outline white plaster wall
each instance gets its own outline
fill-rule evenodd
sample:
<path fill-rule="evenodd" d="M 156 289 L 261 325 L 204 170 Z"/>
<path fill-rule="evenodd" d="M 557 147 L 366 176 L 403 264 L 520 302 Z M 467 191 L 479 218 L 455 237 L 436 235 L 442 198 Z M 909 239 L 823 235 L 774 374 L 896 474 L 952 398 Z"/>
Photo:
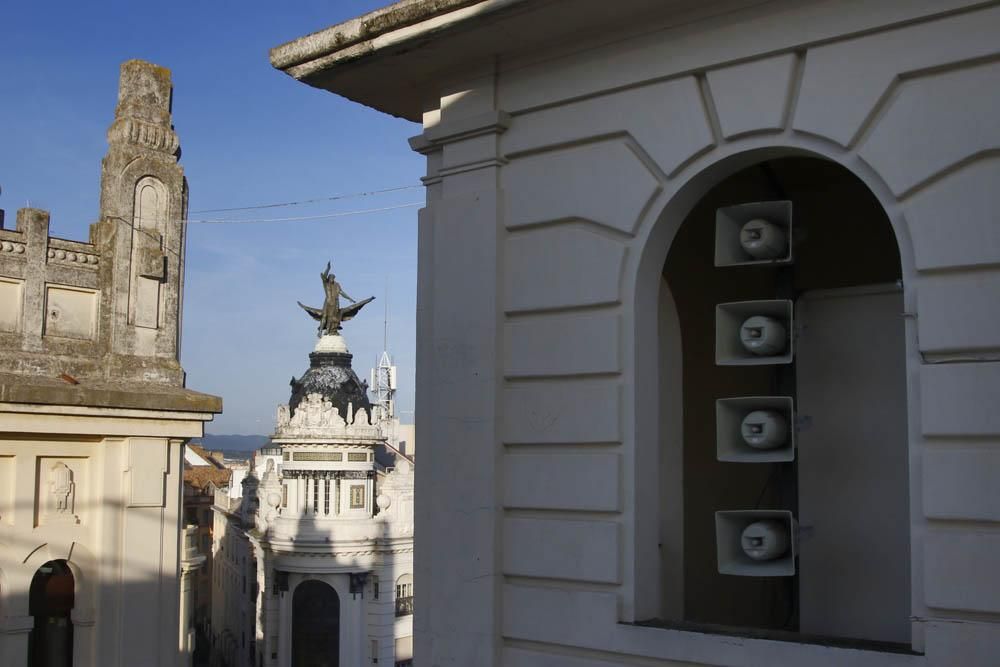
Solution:
<path fill-rule="evenodd" d="M 65 559 L 73 572 L 76 586 L 73 612 L 75 666 L 143 664 L 174 667 L 186 663 L 179 641 L 180 587 L 179 579 L 181 490 L 184 441 L 202 434 L 202 423 L 209 415 L 188 414 L 186 418 L 163 412 L 74 407 L 70 408 L 1 404 L 0 413 L 0 469 L 0 559 L 0 665 L 15 667 L 27 666 L 27 638 L 33 622 L 28 613 L 28 590 L 36 570 L 49 560 Z M 57 515 L 52 507 L 46 469 L 55 462 L 65 462 L 73 471 L 74 495 L 71 515 Z"/>
<path fill-rule="evenodd" d="M 474 73 L 440 93 L 441 107 L 425 115 L 425 133 L 414 145 L 428 157 L 428 202 L 419 219 L 417 426 L 423 466 L 418 478 L 416 580 L 422 594 L 415 621 L 417 662 L 435 664 L 600 666 L 655 658 L 659 664 L 992 665 L 1000 651 L 999 500 L 990 481 L 1000 477 L 1000 416 L 1000 248 L 996 152 L 1000 151 L 1000 7 L 958 2 L 779 2 L 596 47 L 556 45 L 548 58 Z M 841 164 L 861 178 L 886 208 L 901 248 L 907 328 L 913 655 L 833 648 L 630 626 L 624 623 L 657 615 L 658 551 L 656 297 L 663 260 L 680 219 L 708 187 L 746 164 L 788 153 L 816 154 Z"/>

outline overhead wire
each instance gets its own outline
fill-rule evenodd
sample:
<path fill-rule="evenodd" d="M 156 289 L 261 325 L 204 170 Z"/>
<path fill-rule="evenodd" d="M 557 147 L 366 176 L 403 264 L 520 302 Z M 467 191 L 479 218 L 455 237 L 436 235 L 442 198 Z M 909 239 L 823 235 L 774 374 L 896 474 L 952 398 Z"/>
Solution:
<path fill-rule="evenodd" d="M 230 218 L 218 219 L 186 219 L 178 221 L 183 224 L 239 224 L 301 222 L 336 218 L 409 208 L 425 205 L 423 202 L 409 202 L 401 204 L 390 206 L 329 213 L 306 216 L 298 216 L 278 218 L 252 219 L 234 219 Z"/>
<path fill-rule="evenodd" d="M 418 184 L 413 184 L 352 193 L 339 194 L 326 197 L 249 206 L 195 210 L 189 213 L 196 214 L 231 212 L 286 207 L 311 204 L 323 202 L 379 195 L 389 193 L 423 188 L 425 186 Z"/>
<path fill-rule="evenodd" d="M 408 202 L 394 205 L 325 213 L 305 216 L 291 216 L 272 218 L 188 218 L 169 221 L 182 224 L 240 224 L 302 222 L 337 218 L 410 208 L 424 205 L 424 202 Z M 242 207 L 235 207 L 197 210 L 190 213 L 232 212 L 257 210 L 302 205 L 376 195 L 423 188 L 421 184 L 337 195 L 327 197 Z M 144 218 L 136 216 L 123 217 L 119 216 L 109 216 L 132 224 L 144 222 Z M 149 222 L 158 223 L 162 221 L 158 218 L 149 218 Z"/>

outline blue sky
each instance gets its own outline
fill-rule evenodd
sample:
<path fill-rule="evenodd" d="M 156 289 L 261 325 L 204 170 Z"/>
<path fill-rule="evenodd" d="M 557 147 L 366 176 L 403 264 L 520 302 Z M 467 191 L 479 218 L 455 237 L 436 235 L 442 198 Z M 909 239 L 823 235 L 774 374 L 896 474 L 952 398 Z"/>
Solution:
<path fill-rule="evenodd" d="M 267 49 L 389 3 L 384 1 L 196 2 L 11 2 L 4 6 L 0 32 L 0 201 L 11 227 L 16 209 L 29 204 L 52 212 L 52 235 L 84 241 L 98 211 L 100 161 L 106 149 L 105 132 L 113 117 L 119 63 L 137 57 L 172 69 L 174 82 L 174 124 L 182 142 L 182 163 L 190 185 L 190 219 L 222 216 L 194 211 L 307 199 L 419 183 L 423 161 L 407 147 L 406 138 L 419 132 L 419 127 L 294 81 L 270 66 Z M 383 310 L 388 287 L 391 347 L 401 375 L 398 404 L 405 422 L 412 419 L 413 397 L 417 207 L 323 221 L 261 224 L 189 225 L 182 356 L 189 388 L 224 396 L 225 413 L 207 428 L 212 433 L 271 433 L 276 405 L 288 399 L 288 380 L 306 370 L 316 326 L 294 303 L 319 305 L 323 299 L 319 274 L 329 259 L 348 294 L 356 298 L 377 297 L 345 330 L 357 373 L 365 378 L 382 348 Z M 244 213 L 253 218 L 304 216 L 421 202 L 423 191 L 412 189 L 392 194 Z"/>

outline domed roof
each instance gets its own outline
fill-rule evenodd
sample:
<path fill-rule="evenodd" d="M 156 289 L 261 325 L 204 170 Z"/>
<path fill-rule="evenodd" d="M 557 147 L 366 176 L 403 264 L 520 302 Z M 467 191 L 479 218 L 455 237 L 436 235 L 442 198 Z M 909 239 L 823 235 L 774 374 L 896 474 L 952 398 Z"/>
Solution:
<path fill-rule="evenodd" d="M 310 394 L 319 394 L 330 401 L 347 424 L 348 404 L 353 405 L 354 422 L 362 410 L 366 412 L 367 423 L 371 424 L 371 405 L 367 392 L 367 383 L 360 380 L 351 367 L 352 354 L 344 352 L 313 351 L 310 355 L 310 367 L 300 379 L 292 378 L 289 405 L 290 414 L 294 416 L 297 406 Z"/>

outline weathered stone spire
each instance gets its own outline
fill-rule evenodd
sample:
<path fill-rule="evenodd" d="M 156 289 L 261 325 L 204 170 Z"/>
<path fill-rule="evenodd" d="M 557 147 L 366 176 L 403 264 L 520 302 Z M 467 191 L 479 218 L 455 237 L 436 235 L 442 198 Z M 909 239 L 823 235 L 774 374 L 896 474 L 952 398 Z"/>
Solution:
<path fill-rule="evenodd" d="M 130 144 L 165 153 L 175 158 L 179 158 L 179 140 L 173 128 L 171 114 L 172 84 L 169 70 L 140 60 L 132 60 L 124 63 L 121 67 L 118 97 L 114 121 L 108 131 L 109 145 Z"/>
<path fill-rule="evenodd" d="M 178 361 L 185 230 L 182 221 L 187 215 L 187 184 L 179 163 L 179 141 L 172 124 L 171 112 L 172 92 L 171 75 L 167 69 L 137 59 L 122 63 L 115 117 L 108 131 L 109 148 L 102 164 L 101 195 L 101 220 L 92 229 L 92 238 L 112 259 L 101 267 L 109 321 L 101 323 L 107 326 L 112 362 L 122 364 L 118 369 L 124 377 L 139 372 L 146 381 L 170 384 L 183 384 L 183 374 Z"/>

